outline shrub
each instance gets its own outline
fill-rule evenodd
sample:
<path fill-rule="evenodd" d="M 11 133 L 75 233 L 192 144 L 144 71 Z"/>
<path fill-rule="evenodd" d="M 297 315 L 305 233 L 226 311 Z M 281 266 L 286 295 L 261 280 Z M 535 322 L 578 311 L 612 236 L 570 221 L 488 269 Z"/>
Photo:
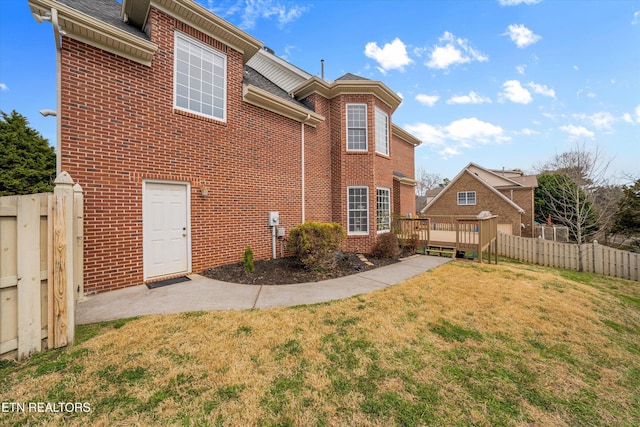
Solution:
<path fill-rule="evenodd" d="M 336 254 L 340 249 L 345 236 L 344 230 L 340 224 L 332 223 L 307 222 L 291 229 L 287 245 L 288 250 L 292 252 L 295 258 L 309 270 L 330 270 L 335 268 L 337 263 Z"/>
<path fill-rule="evenodd" d="M 377 239 L 376 243 L 372 251 L 371 255 L 377 258 L 385 258 L 397 260 L 400 254 L 399 242 L 395 233 L 388 233 L 380 234 Z"/>
<path fill-rule="evenodd" d="M 246 248 L 246 249 L 243 256 L 243 263 L 244 271 L 248 273 L 251 273 L 255 271 L 254 260 L 254 255 L 251 247 L 250 246 Z"/>

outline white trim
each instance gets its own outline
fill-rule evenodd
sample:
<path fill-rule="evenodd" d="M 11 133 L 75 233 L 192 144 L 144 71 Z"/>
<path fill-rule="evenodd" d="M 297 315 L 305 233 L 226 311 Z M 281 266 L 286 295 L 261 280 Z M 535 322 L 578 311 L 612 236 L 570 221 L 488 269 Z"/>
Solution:
<path fill-rule="evenodd" d="M 370 220 L 369 197 L 369 186 L 347 186 L 347 206 L 346 204 L 347 210 L 347 235 L 369 235 L 371 228 Z M 349 215 L 350 211 L 349 206 L 349 189 L 366 189 L 367 194 L 366 195 L 367 231 L 350 231 L 350 220 Z"/>
<path fill-rule="evenodd" d="M 345 138 L 346 136 L 346 148 L 345 146 L 347 152 L 368 152 L 368 105 L 365 103 L 346 103 L 345 106 L 346 133 Z M 349 106 L 364 106 L 365 110 L 364 114 L 365 114 L 365 149 L 349 149 Z"/>
<path fill-rule="evenodd" d="M 391 198 L 392 196 L 392 192 L 390 188 L 386 187 L 376 187 L 376 228 L 377 234 L 385 233 L 390 232 L 391 228 L 391 208 L 392 202 Z M 388 228 L 384 229 L 378 229 L 378 197 L 377 190 L 382 190 L 388 192 Z"/>
<path fill-rule="evenodd" d="M 190 182 L 186 181 L 158 180 L 160 179 L 146 179 L 142 181 L 142 224 L 143 228 L 142 232 L 143 248 L 143 280 L 148 280 L 152 278 L 147 275 L 147 258 L 148 250 L 144 227 L 144 221 L 146 210 L 145 205 L 146 187 L 148 183 L 157 184 L 180 185 L 186 187 L 186 201 L 187 239 L 187 269 L 184 273 L 192 273 L 192 249 L 191 216 L 191 186 Z M 180 274 L 182 272 L 176 272 L 176 274 Z M 153 279 L 158 278 L 154 276 Z"/>
<path fill-rule="evenodd" d="M 457 194 L 457 205 L 460 206 L 475 206 L 477 203 L 477 195 L 476 191 L 468 190 L 470 191 L 458 191 Z M 465 195 L 465 203 L 460 203 L 460 194 L 461 194 L 464 193 Z M 469 197 L 468 197 L 470 193 L 473 193 L 473 203 L 468 203 Z"/>
<path fill-rule="evenodd" d="M 383 110 L 378 107 L 375 107 L 374 118 L 374 128 L 375 146 L 375 152 L 386 156 L 390 156 L 390 136 L 389 115 Z M 382 115 L 385 120 L 385 136 L 386 140 L 384 142 L 386 152 L 378 150 L 378 114 Z"/>
<path fill-rule="evenodd" d="M 182 32 L 174 30 L 174 57 L 173 80 L 173 108 L 182 111 L 212 119 L 218 121 L 223 122 L 227 122 L 227 109 L 228 105 L 227 98 L 228 86 L 227 82 L 228 64 L 228 59 L 226 54 Z M 215 108 L 214 104 L 217 98 L 212 94 L 212 115 L 182 107 L 177 105 L 177 98 L 178 74 L 177 70 L 178 64 L 178 38 L 184 41 L 200 48 L 214 56 L 222 59 L 224 63 L 223 66 L 224 70 L 223 81 L 223 94 L 222 98 L 223 102 L 223 116 L 219 117 L 214 114 Z M 215 87 L 212 87 L 212 91 L 215 92 Z"/>

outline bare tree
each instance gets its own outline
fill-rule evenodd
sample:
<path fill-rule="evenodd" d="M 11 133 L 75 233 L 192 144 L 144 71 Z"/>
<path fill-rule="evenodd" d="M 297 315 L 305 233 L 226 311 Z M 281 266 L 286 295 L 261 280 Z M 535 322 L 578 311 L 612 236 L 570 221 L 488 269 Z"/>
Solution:
<path fill-rule="evenodd" d="M 442 181 L 442 179 L 439 174 L 427 172 L 424 168 L 418 168 L 416 176 L 417 185 L 416 188 L 416 194 L 419 196 L 425 196 L 427 190 L 437 188 Z"/>
<path fill-rule="evenodd" d="M 536 190 L 536 217 L 544 221 L 550 215 L 554 222 L 568 227 L 571 239 L 579 244 L 579 268 L 582 272 L 582 244 L 593 240 L 600 230 L 606 230 L 605 226 L 610 226 L 617 202 L 616 192 L 612 190 L 607 173 L 608 168 L 611 162 L 597 146 L 590 152 L 584 143 L 577 142 L 569 151 L 556 155 L 549 161 L 538 167 L 540 173 L 539 186 Z"/>

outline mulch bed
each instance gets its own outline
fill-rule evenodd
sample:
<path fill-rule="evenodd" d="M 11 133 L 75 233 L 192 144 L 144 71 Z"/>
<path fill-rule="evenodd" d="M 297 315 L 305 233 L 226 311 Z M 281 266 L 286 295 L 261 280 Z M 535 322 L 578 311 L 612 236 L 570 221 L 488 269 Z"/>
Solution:
<path fill-rule="evenodd" d="M 274 285 L 315 282 L 354 274 L 397 262 L 390 259 L 381 259 L 365 256 L 373 265 L 368 265 L 364 262 L 354 253 L 343 253 L 339 256 L 337 269 L 331 271 L 323 272 L 308 271 L 291 257 L 260 261 L 254 261 L 255 271 L 251 273 L 245 273 L 242 262 L 215 267 L 204 270 L 201 274 L 206 277 L 226 282 L 257 285 Z"/>

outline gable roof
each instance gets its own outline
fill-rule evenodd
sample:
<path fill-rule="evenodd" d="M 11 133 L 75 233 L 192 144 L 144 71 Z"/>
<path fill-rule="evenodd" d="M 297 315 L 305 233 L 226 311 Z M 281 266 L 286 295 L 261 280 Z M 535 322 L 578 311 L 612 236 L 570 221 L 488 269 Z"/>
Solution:
<path fill-rule="evenodd" d="M 442 191 L 437 194 L 431 202 L 420 211 L 421 215 L 423 213 L 438 200 L 464 175 L 468 175 L 474 178 L 482 185 L 486 187 L 496 195 L 521 213 L 525 213 L 525 210 L 496 189 L 498 188 L 521 187 L 526 189 L 526 186 L 513 180 L 513 179 L 501 176 L 472 162 L 471 162 L 456 175 Z"/>

